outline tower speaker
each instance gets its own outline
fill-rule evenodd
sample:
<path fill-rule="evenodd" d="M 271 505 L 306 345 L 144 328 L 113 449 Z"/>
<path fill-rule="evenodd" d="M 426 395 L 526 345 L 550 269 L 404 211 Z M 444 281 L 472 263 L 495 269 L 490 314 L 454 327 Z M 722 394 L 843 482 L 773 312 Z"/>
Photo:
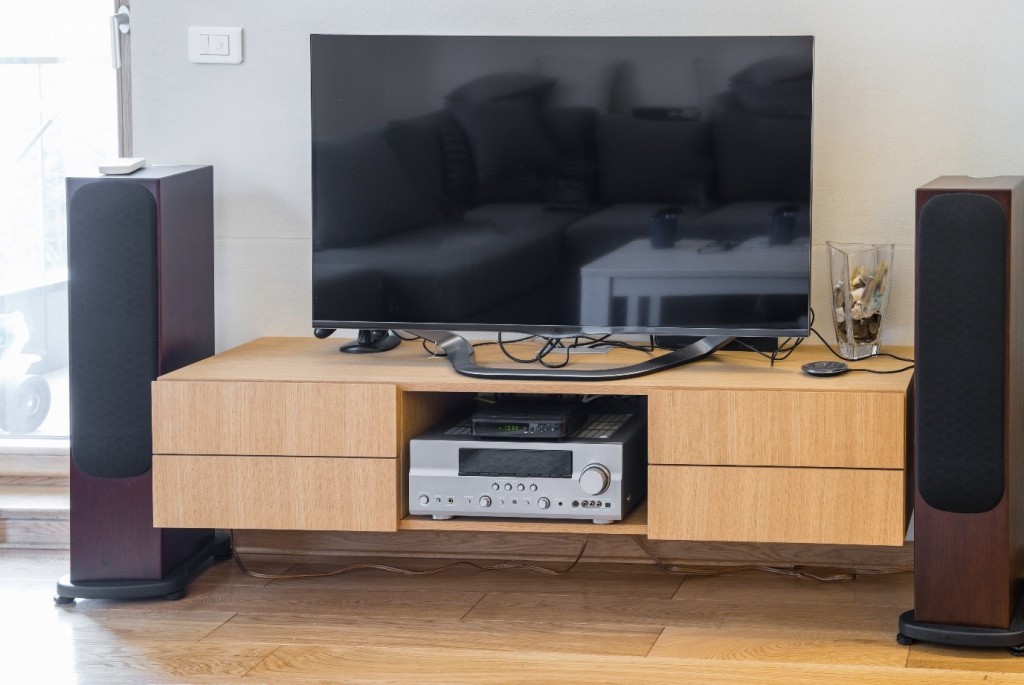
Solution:
<path fill-rule="evenodd" d="M 152 521 L 152 472 L 151 383 L 158 376 L 214 354 L 213 251 L 213 178 L 211 166 L 151 167 L 129 175 L 67 178 L 71 499 L 70 573 L 58 582 L 57 602 L 69 602 L 76 598 L 180 597 L 192 573 L 210 557 L 227 553 L 227 540 L 210 530 L 153 528 Z"/>
<path fill-rule="evenodd" d="M 915 475 L 915 568 L 914 609 L 900 617 L 900 642 L 919 640 L 973 646 L 1010 646 L 1016 654 L 1024 642 L 1024 619 L 1019 612 L 1024 541 L 1024 416 L 1021 395 L 1024 383 L 1024 177 L 972 178 L 943 176 L 917 190 L 914 427 Z"/>

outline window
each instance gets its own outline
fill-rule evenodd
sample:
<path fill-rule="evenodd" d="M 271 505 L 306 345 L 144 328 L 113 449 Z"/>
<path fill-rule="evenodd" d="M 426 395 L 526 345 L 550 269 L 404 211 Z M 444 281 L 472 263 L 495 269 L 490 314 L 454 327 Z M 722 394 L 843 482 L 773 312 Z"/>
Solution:
<path fill-rule="evenodd" d="M 119 156 L 118 72 L 111 65 L 111 16 L 116 8 L 113 0 L 51 0 L 44 9 L 27 2 L 7 7 L 0 28 L 0 87 L 5 109 L 0 124 L 0 451 L 14 451 L 27 439 L 37 443 L 50 440 L 57 449 L 68 437 L 66 216 L 64 177 L 94 171 L 101 159 Z"/>

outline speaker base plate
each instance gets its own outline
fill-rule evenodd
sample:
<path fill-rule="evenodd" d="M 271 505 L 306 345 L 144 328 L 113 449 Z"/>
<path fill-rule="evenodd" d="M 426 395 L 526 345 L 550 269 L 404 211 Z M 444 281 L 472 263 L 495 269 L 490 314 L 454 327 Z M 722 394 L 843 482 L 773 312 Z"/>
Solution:
<path fill-rule="evenodd" d="M 938 643 L 957 646 L 978 647 L 1011 647 L 1011 653 L 1017 656 L 1024 655 L 1024 651 L 1016 649 L 1024 645 L 1024 597 L 1021 598 L 1009 629 L 1002 629 L 949 625 L 919 622 L 915 620 L 913 609 L 905 612 L 899 617 L 899 632 L 896 640 L 901 644 L 911 644 L 917 641 Z"/>
<path fill-rule="evenodd" d="M 57 593 L 54 600 L 57 605 L 69 604 L 76 599 L 133 599 L 163 597 L 169 599 L 179 599 L 184 596 L 186 587 L 201 566 L 212 557 L 218 560 L 230 558 L 231 552 L 231 538 L 225 533 L 216 533 L 210 541 L 163 578 L 156 580 L 121 580 L 72 582 L 69 574 L 62 577 L 57 584 Z"/>

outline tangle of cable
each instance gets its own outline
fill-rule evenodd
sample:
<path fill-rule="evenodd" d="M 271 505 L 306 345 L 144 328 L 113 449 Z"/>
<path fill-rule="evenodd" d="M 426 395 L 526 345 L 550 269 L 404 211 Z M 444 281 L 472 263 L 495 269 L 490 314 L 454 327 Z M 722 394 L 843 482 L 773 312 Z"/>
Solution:
<path fill-rule="evenodd" d="M 586 550 L 589 542 L 589 535 L 584 535 L 583 543 L 574 560 L 565 569 L 551 569 L 546 567 L 518 562 L 505 562 L 494 564 L 481 564 L 466 560 L 454 561 L 435 568 L 418 570 L 382 564 L 360 562 L 329 571 L 312 573 L 274 574 L 252 571 L 245 564 L 236 550 L 232 555 L 239 569 L 249 576 L 262 579 L 283 580 L 292 580 L 331 577 L 359 570 L 369 569 L 414 576 L 437 574 L 459 566 L 466 566 L 485 571 L 522 569 L 553 576 L 560 576 L 569 573 L 578 565 Z M 234 538 L 234 534 L 231 530 L 231 537 Z"/>
<path fill-rule="evenodd" d="M 656 566 L 668 573 L 698 576 L 715 576 L 744 571 L 756 571 L 808 580 L 831 583 L 855 581 L 858 575 L 881 575 L 912 572 L 912 567 L 864 568 L 808 567 L 804 566 L 781 567 L 756 564 L 721 566 L 686 566 L 669 564 L 660 559 L 642 540 L 640 536 L 630 536 L 637 545 Z M 378 570 L 405 575 L 417 576 L 438 574 L 457 567 L 469 567 L 484 571 L 511 570 L 521 569 L 554 576 L 560 576 L 570 573 L 578 566 L 588 546 L 589 536 L 585 535 L 580 549 L 573 561 L 565 569 L 555 569 L 518 562 L 505 562 L 494 564 L 481 564 L 466 560 L 459 560 L 429 569 L 409 569 L 391 565 L 365 562 L 355 563 L 329 571 L 309 573 L 273 574 L 250 570 L 237 552 L 232 555 L 238 568 L 244 573 L 255 578 L 275 580 L 296 580 L 331 577 L 359 570 Z"/>
<path fill-rule="evenodd" d="M 721 566 L 686 566 L 669 564 L 660 559 L 643 541 L 640 536 L 634 535 L 630 537 L 653 563 L 666 572 L 698 576 L 715 576 L 744 571 L 755 571 L 829 583 L 850 582 L 854 581 L 858 575 L 884 575 L 911 572 L 912 567 L 861 568 L 808 567 L 799 565 L 788 567 L 780 567 L 756 564 Z"/>
<path fill-rule="evenodd" d="M 611 334 L 594 337 L 580 335 L 574 336 L 554 337 L 535 335 L 528 335 L 512 340 L 505 340 L 500 331 L 495 341 L 480 341 L 472 343 L 472 347 L 479 347 L 497 345 L 505 357 L 513 362 L 526 364 L 537 363 L 549 368 L 562 368 L 570 363 L 570 354 L 573 349 L 604 347 L 612 347 L 640 351 L 650 355 L 656 348 L 652 335 L 648 346 L 611 339 Z M 542 344 L 539 350 L 529 357 L 518 357 L 508 349 L 509 345 L 526 342 L 531 340 L 541 340 Z M 433 357 L 447 356 L 444 350 L 429 340 L 418 336 L 407 337 L 395 332 L 396 336 L 407 342 L 420 340 L 425 351 Z M 564 351 L 564 358 L 555 362 L 546 361 L 548 357 L 556 351 Z"/>

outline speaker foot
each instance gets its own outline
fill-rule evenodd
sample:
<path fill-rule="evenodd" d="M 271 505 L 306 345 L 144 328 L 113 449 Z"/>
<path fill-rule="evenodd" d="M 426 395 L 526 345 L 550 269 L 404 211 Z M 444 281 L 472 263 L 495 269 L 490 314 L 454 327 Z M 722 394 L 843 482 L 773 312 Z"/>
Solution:
<path fill-rule="evenodd" d="M 1018 605 L 1009 629 L 1001 629 L 948 625 L 919 622 L 915 620 L 913 611 L 906 611 L 899 617 L 899 632 L 896 640 L 901 644 L 912 644 L 917 641 L 938 643 L 957 646 L 976 647 L 1010 647 L 1010 653 L 1016 656 L 1024 656 L 1024 597 Z"/>
<path fill-rule="evenodd" d="M 226 533 L 217 533 L 208 543 L 160 580 L 122 580 L 73 582 L 67 574 L 59 580 L 57 586 L 57 594 L 54 599 L 56 605 L 72 604 L 76 598 L 85 599 L 135 599 L 161 597 L 171 600 L 176 600 L 184 597 L 186 587 L 201 566 L 213 557 L 226 554 L 230 555 L 231 539 Z"/>

